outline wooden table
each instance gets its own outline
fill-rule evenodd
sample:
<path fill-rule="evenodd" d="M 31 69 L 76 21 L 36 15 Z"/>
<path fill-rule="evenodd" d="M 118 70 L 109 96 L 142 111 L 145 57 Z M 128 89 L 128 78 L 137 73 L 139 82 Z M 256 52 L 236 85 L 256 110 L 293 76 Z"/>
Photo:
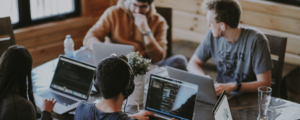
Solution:
<path fill-rule="evenodd" d="M 244 94 L 240 94 L 230 100 L 229 103 L 234 120 L 256 120 L 258 115 L 258 97 L 257 93 L 246 93 Z M 272 97 L 268 113 L 270 120 L 293 120 L 300 119 L 300 104 L 295 103 L 285 100 L 278 98 Z M 48 62 L 37 67 L 32 70 L 33 86 L 34 86 L 33 91 L 36 92 L 49 88 L 58 59 L 53 60 Z M 213 120 L 212 110 L 214 106 L 204 103 L 197 101 L 195 111 L 195 120 Z M 149 78 L 150 73 L 158 74 L 162 76 L 168 76 L 165 68 L 159 67 L 151 66 L 151 71 L 146 74 L 146 78 Z M 51 113 L 54 119 L 73 120 L 74 116 L 71 114 L 75 112 L 69 112 L 71 113 L 66 113 L 62 115 L 59 115 L 55 113 Z M 127 106 L 126 111 L 133 113 L 137 112 L 137 106 Z M 88 102 L 93 102 L 98 99 L 100 99 L 99 95 L 93 95 L 95 96 L 90 96 Z M 139 106 L 142 108 L 144 106 Z"/>

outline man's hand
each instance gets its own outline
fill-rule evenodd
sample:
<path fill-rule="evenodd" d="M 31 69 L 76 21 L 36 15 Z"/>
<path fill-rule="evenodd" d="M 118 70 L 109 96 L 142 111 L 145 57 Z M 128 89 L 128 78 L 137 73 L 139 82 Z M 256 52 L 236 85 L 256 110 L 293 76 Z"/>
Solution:
<path fill-rule="evenodd" d="M 143 34 L 148 33 L 146 32 L 150 31 L 149 25 L 148 25 L 146 16 L 142 14 L 134 13 L 133 15 L 134 17 L 135 25 L 138 27 L 139 31 Z"/>
<path fill-rule="evenodd" d="M 149 116 L 154 116 L 155 118 L 155 116 L 152 112 L 146 111 L 140 111 L 140 112 L 133 115 L 130 117 L 140 120 L 149 120 Z"/>
<path fill-rule="evenodd" d="M 233 91 L 237 89 L 237 87 L 235 83 L 215 83 L 214 85 L 216 93 L 217 96 L 221 94 L 223 91 L 224 90 L 226 90 L 226 93 L 231 93 L 229 92 Z"/>
<path fill-rule="evenodd" d="M 54 106 L 55 105 L 57 101 L 55 100 L 53 99 L 55 98 L 47 98 L 49 99 L 44 99 L 43 105 L 41 109 L 42 111 L 46 111 L 51 112 L 53 110 Z"/>

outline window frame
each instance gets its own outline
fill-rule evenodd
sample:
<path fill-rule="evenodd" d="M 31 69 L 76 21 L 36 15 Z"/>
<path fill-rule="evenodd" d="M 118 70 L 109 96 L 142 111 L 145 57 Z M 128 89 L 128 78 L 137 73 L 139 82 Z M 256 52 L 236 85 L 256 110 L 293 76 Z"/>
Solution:
<path fill-rule="evenodd" d="M 31 19 L 30 4 L 30 0 L 17 0 L 18 4 L 18 5 L 19 21 L 18 23 L 13 24 L 13 28 L 15 29 L 19 28 L 26 27 L 39 24 L 55 21 L 65 20 L 66 19 L 74 17 L 77 17 L 81 15 L 81 0 L 74 0 L 74 7 L 75 7 L 73 12 L 64 14 L 47 17 L 43 18 L 39 18 L 35 20 L 33 20 Z"/>

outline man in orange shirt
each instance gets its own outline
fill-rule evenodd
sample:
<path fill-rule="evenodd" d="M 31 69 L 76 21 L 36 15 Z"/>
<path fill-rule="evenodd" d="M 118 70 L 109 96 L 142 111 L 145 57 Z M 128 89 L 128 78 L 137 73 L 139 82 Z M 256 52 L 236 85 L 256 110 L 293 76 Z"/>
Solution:
<path fill-rule="evenodd" d="M 95 42 L 104 42 L 106 36 L 110 38 L 110 42 L 115 43 L 122 44 L 126 44 L 133 45 L 136 51 L 138 51 L 145 57 L 152 59 L 152 62 L 160 66 L 170 66 L 186 70 L 187 61 L 185 57 L 181 55 L 176 55 L 169 58 L 165 60 L 167 47 L 167 42 L 166 38 L 168 26 L 164 18 L 156 12 L 154 4 L 152 4 L 153 0 L 119 0 L 116 6 L 113 6 L 107 9 L 100 18 L 98 22 L 89 30 L 84 39 L 83 44 L 90 49 L 93 50 L 92 45 Z"/>

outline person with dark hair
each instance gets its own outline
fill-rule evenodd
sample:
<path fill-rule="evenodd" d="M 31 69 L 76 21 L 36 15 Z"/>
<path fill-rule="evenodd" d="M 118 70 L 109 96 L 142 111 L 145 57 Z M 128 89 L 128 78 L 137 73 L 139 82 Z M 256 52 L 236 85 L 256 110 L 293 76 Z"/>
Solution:
<path fill-rule="evenodd" d="M 154 116 L 154 114 L 148 111 L 140 111 L 139 113 L 129 116 L 122 112 L 122 105 L 124 100 L 128 98 L 129 95 L 133 93 L 134 88 L 134 84 L 133 79 L 134 79 L 134 75 L 131 68 L 127 62 L 129 62 L 125 56 L 116 57 L 118 56 L 110 56 L 112 57 L 104 58 L 99 64 L 95 72 L 94 84 L 95 88 L 99 91 L 102 97 L 99 102 L 95 104 L 93 103 L 88 103 L 84 102 L 78 105 L 75 115 L 74 119 L 77 120 L 109 120 L 131 120 L 135 119 L 142 120 L 148 120 L 150 116 Z"/>
<path fill-rule="evenodd" d="M 15 45 L 9 47 L 2 55 L 0 59 L 0 120 L 36 120 L 36 106 L 33 94 L 33 90 L 31 74 L 32 66 L 32 59 L 31 55 L 26 48 L 21 46 Z M 44 102 L 43 108 L 41 108 L 42 113 L 41 114 L 41 120 L 46 120 L 51 119 L 51 114 L 49 113 L 53 110 L 56 100 L 52 99 L 45 99 Z"/>
<path fill-rule="evenodd" d="M 187 60 L 183 55 L 175 55 L 170 57 L 165 60 L 167 51 L 167 32 L 168 26 L 165 19 L 161 15 L 157 13 L 154 5 L 152 0 L 119 0 L 116 6 L 113 6 L 107 9 L 102 15 L 98 21 L 87 33 L 82 44 L 93 51 L 92 44 L 96 42 L 105 42 L 105 37 L 109 38 L 110 42 L 114 43 L 132 45 L 134 46 L 135 51 L 139 51 L 141 55 L 152 60 L 152 63 L 157 63 L 158 66 L 169 66 L 174 67 L 180 69 L 186 70 Z"/>
<path fill-rule="evenodd" d="M 271 86 L 271 70 L 273 66 L 272 64 L 268 41 L 265 35 L 260 31 L 256 29 L 243 27 L 239 26 L 240 19 L 242 10 L 238 0 L 204 0 L 202 6 L 207 13 L 207 23 L 210 29 L 190 60 L 187 67 L 188 71 L 200 75 L 206 76 L 201 67 L 208 59 L 212 57 L 217 66 L 218 73 L 215 88 L 216 94 L 220 95 L 224 89 L 228 93 L 232 91 L 243 92 L 257 92 L 259 86 Z"/>

